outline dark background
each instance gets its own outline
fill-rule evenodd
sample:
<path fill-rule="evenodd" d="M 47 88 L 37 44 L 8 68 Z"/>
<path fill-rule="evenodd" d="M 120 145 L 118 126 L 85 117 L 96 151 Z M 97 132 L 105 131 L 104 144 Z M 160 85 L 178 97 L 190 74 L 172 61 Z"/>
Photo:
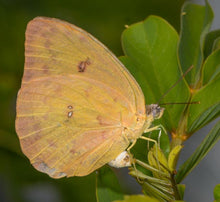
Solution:
<path fill-rule="evenodd" d="M 67 179 L 56 180 L 50 179 L 47 175 L 37 172 L 30 164 L 27 158 L 22 154 L 19 146 L 19 142 L 14 129 L 16 95 L 19 88 L 23 72 L 24 56 L 24 35 L 27 23 L 36 16 L 44 16 L 60 18 L 85 29 L 101 41 L 118 56 L 123 55 L 120 42 L 120 37 L 125 25 L 129 25 L 136 22 L 143 20 L 149 15 L 157 15 L 164 18 L 179 31 L 180 9 L 185 0 L 113 0 L 109 1 L 99 0 L 94 1 L 88 0 L 41 0 L 37 1 L 25 0 L 0 0 L 0 107 L 0 201 L 3 202 L 35 202 L 88 201 L 95 201 L 95 174 L 81 178 L 76 177 Z M 184 180 L 187 186 L 185 201 L 213 201 L 212 192 L 215 185 L 220 182 L 219 167 L 220 169 L 219 154 L 219 143 L 194 171 Z M 181 155 L 181 162 L 188 158 L 189 156 L 208 131 L 210 127 L 206 127 L 205 129 L 196 133 L 186 144 L 184 151 Z M 213 28 L 220 28 L 220 17 L 217 11 L 220 10 L 220 0 L 212 0 L 210 2 L 216 14 Z M 126 187 L 126 193 L 139 193 L 140 187 L 133 187 L 133 181 L 128 180 Z M 123 170 L 118 173 L 120 175 L 127 170 Z"/>

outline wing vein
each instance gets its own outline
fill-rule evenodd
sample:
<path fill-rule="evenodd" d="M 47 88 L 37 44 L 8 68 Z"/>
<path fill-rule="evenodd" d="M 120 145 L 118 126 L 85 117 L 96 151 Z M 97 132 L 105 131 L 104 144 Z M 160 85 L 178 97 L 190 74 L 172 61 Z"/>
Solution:
<path fill-rule="evenodd" d="M 31 133 L 27 134 L 24 136 L 19 136 L 20 140 L 24 139 L 33 135 L 39 132 L 43 132 L 42 131 L 56 127 L 60 126 L 57 124 L 52 126 L 51 126 L 43 128 L 42 128 L 39 130 L 37 130 Z"/>

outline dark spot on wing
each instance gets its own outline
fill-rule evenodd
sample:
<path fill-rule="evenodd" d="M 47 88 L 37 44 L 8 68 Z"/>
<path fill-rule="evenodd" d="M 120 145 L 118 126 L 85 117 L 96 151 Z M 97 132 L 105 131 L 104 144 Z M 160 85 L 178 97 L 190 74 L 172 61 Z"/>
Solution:
<path fill-rule="evenodd" d="M 81 61 L 78 65 L 78 72 L 85 72 L 87 67 L 87 66 L 91 64 L 91 62 L 89 58 L 88 57 L 85 61 Z"/>

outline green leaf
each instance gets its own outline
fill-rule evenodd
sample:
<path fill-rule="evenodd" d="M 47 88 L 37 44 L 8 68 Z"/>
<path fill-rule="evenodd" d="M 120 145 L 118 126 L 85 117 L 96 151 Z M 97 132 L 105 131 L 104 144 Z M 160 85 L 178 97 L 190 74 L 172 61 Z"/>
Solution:
<path fill-rule="evenodd" d="M 136 177 L 141 181 L 141 185 L 144 193 L 150 196 L 152 196 L 161 200 L 162 201 L 170 201 L 175 199 L 176 198 L 180 199 L 180 198 L 176 185 L 174 178 L 174 173 L 170 172 L 167 164 L 167 160 L 166 158 L 160 149 L 155 146 L 148 153 L 148 158 L 149 164 L 147 164 L 136 159 L 136 165 L 139 165 L 145 169 L 150 170 L 153 174 L 154 177 L 151 177 L 145 174 L 139 170 L 132 168 L 129 174 Z"/>
<path fill-rule="evenodd" d="M 175 200 L 172 202 L 185 202 L 182 200 Z"/>
<path fill-rule="evenodd" d="M 203 67 L 203 85 L 205 85 L 214 80 L 220 78 L 220 50 L 217 50 L 211 54 L 206 60 Z"/>
<path fill-rule="evenodd" d="M 213 51 L 220 49 L 220 37 L 218 37 L 214 42 L 213 47 Z"/>
<path fill-rule="evenodd" d="M 205 36 L 209 29 L 213 19 L 213 12 L 210 6 L 206 0 L 206 5 L 204 6 L 189 3 L 185 3 L 182 10 L 181 25 L 180 41 L 179 48 L 179 54 L 180 64 L 184 73 L 192 64 L 194 67 L 185 77 L 188 83 L 191 85 L 195 84 L 199 80 L 200 74 L 200 69 L 202 65 L 203 61 L 203 49 Z"/>
<path fill-rule="evenodd" d="M 134 76 L 140 85 L 144 93 L 147 104 L 157 103 L 161 97 L 181 76 L 181 72 L 178 63 L 177 51 L 178 39 L 178 35 L 171 25 L 170 25 L 162 18 L 154 16 L 150 16 L 145 21 L 134 24 L 124 31 L 122 37 L 122 44 L 125 56 L 120 58 L 124 64 Z M 179 118 L 184 109 L 185 105 L 174 105 L 176 106 L 167 105 L 163 116 L 160 122 L 165 126 L 168 131 L 177 127 Z M 189 88 L 183 80 L 164 97 L 163 103 L 172 102 L 181 102 L 188 101 L 189 97 Z"/>
<path fill-rule="evenodd" d="M 161 201 L 170 201 L 174 200 L 174 196 L 171 195 L 166 192 L 165 194 L 164 191 L 160 189 L 159 189 L 146 181 L 142 184 L 143 192 L 143 193 L 147 194 L 159 199 Z M 166 191 L 170 192 L 171 190 L 169 189 Z"/>
<path fill-rule="evenodd" d="M 182 200 L 184 198 L 185 186 L 184 184 L 178 184 L 177 186 L 180 197 Z"/>
<path fill-rule="evenodd" d="M 219 184 L 215 186 L 214 191 L 214 199 L 216 200 L 220 200 L 220 184 Z"/>
<path fill-rule="evenodd" d="M 219 91 L 220 87 L 220 79 L 216 79 L 212 82 L 210 82 L 193 95 L 192 100 L 193 101 L 200 101 L 200 104 L 196 104 L 192 105 L 189 106 L 189 111 L 188 128 L 187 133 L 191 134 L 195 132 L 197 130 L 210 122 L 220 115 L 220 95 Z"/>
<path fill-rule="evenodd" d="M 112 202 L 113 200 L 122 199 L 123 199 L 123 194 L 117 178 L 112 170 L 107 166 L 104 167 L 98 170 L 97 175 L 96 195 L 97 199 L 98 202 Z"/>
<path fill-rule="evenodd" d="M 0 128 L 0 147 L 1 149 L 5 149 L 9 151 L 14 152 L 18 154 L 23 157 L 24 157 L 23 153 L 21 151 L 20 146 L 18 141 L 17 141 L 18 139 L 15 133 L 6 132 L 5 130 L 1 130 Z"/>
<path fill-rule="evenodd" d="M 174 147 L 171 151 L 168 158 L 168 165 L 169 169 L 171 172 L 175 170 L 176 168 L 176 166 L 180 152 L 183 147 L 184 146 L 178 145 Z"/>
<path fill-rule="evenodd" d="M 178 184 L 192 171 L 195 166 L 199 164 L 199 163 L 206 155 L 213 146 L 217 143 L 220 138 L 220 120 L 213 128 L 200 145 L 192 155 L 179 169 L 176 176 L 176 181 Z"/>
<path fill-rule="evenodd" d="M 150 165 L 151 166 L 157 169 L 163 171 L 161 172 L 169 173 L 168 170 L 168 163 L 166 158 L 162 151 L 161 151 L 159 147 L 156 147 L 154 144 L 154 146 L 148 153 L 148 161 Z M 160 174 L 153 172 L 154 177 L 162 179 L 160 175 Z M 159 164 L 161 164 L 165 167 L 163 167 Z"/>
<path fill-rule="evenodd" d="M 47 174 L 40 172 L 33 168 L 28 159 L 22 156 L 8 150 L 4 149 L 0 149 L 0 157 L 1 161 L 0 168 L 0 173 L 3 177 L 1 179 L 4 184 L 4 189 L 0 189 L 3 191 L 5 198 L 9 201 L 17 202 L 38 201 L 39 197 L 35 198 L 34 199 L 34 195 L 27 198 L 27 194 L 24 193 L 30 193 L 29 191 L 32 190 L 31 193 L 44 189 L 45 187 L 49 188 L 53 197 L 49 199 L 53 200 L 58 199 L 58 201 L 72 202 L 73 201 L 85 201 L 94 202 L 96 201 L 95 192 L 95 177 L 94 173 L 87 176 L 81 177 L 74 177 L 58 179 L 54 179 L 50 178 Z M 2 202 L 2 196 L 0 200 Z M 86 194 L 84 193 L 86 189 Z"/>
<path fill-rule="evenodd" d="M 220 30 L 216 30 L 209 32 L 206 36 L 205 41 L 204 54 L 204 58 L 206 58 L 211 54 L 213 50 L 213 46 L 215 42 L 215 40 L 219 38 L 220 36 Z"/>
<path fill-rule="evenodd" d="M 170 175 L 169 169 L 168 167 L 168 163 L 166 158 L 162 151 L 161 151 L 159 147 L 156 147 L 154 144 L 154 146 L 148 153 L 148 157 L 149 165 L 157 169 L 159 171 L 152 171 L 154 178 L 158 179 L 158 182 L 160 179 L 161 183 L 163 181 L 165 182 L 163 184 L 159 183 L 152 183 L 150 180 L 146 179 L 144 181 L 143 185 L 142 185 L 144 193 L 146 193 L 155 197 L 161 199 L 169 200 L 174 199 L 174 193 L 171 181 L 169 177 L 168 178 L 161 174 L 157 172 L 160 171 L 169 176 Z"/>
<path fill-rule="evenodd" d="M 129 196 L 124 196 L 124 200 L 117 200 L 113 202 L 158 202 L 160 201 L 156 199 L 148 196 L 146 195 L 131 195 Z"/>
<path fill-rule="evenodd" d="M 203 85 L 199 90 L 194 92 L 191 101 L 198 101 L 201 103 L 192 105 L 189 106 L 188 133 L 192 133 L 194 132 L 214 119 L 219 116 L 220 112 L 220 96 L 219 92 L 220 86 L 220 50 L 216 50 L 207 58 L 203 66 L 202 77 L 203 75 Z"/>

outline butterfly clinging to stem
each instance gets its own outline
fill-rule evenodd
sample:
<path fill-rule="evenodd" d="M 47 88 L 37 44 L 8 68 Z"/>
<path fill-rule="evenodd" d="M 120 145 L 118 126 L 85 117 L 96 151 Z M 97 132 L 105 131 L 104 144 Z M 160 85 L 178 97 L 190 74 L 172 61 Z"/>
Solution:
<path fill-rule="evenodd" d="M 28 23 L 26 32 L 25 49 L 25 64 L 21 87 L 18 93 L 17 102 L 16 129 L 20 142 L 23 153 L 28 157 L 32 165 L 38 170 L 45 173 L 54 178 L 68 177 L 73 176 L 84 176 L 89 174 L 107 163 L 112 162 L 123 152 L 130 149 L 135 143 L 138 138 L 149 139 L 142 136 L 143 133 L 157 129 L 159 127 L 150 127 L 153 121 L 160 118 L 165 110 L 156 104 L 146 106 L 143 92 L 133 77 L 118 59 L 101 43 L 95 38 L 85 31 L 67 22 L 52 18 L 38 17 Z"/>

